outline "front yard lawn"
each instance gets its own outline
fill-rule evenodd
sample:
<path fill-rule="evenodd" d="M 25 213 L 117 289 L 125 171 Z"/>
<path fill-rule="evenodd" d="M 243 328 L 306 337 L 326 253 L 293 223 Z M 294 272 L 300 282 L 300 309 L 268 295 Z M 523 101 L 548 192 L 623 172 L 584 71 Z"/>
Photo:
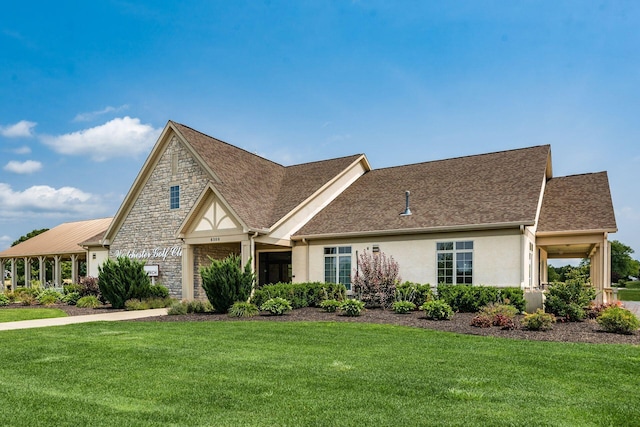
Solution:
<path fill-rule="evenodd" d="M 0 425 L 22 426 L 49 425 L 135 426 L 156 425 L 275 426 L 450 425 L 532 426 L 553 425 L 626 425 L 640 419 L 637 392 L 640 388 L 640 346 L 541 342 L 461 335 L 400 326 L 328 322 L 230 322 L 108 322 L 0 332 L 0 390 L 4 410 L 0 411 Z"/>
<path fill-rule="evenodd" d="M 66 317 L 67 315 L 64 311 L 56 308 L 31 308 L 27 309 L 23 308 L 4 308 L 0 310 L 0 322 L 7 322 L 27 320 L 62 317 Z"/>
<path fill-rule="evenodd" d="M 628 289 L 622 288 L 618 290 L 618 299 L 622 301 L 640 301 L 640 289 Z"/>

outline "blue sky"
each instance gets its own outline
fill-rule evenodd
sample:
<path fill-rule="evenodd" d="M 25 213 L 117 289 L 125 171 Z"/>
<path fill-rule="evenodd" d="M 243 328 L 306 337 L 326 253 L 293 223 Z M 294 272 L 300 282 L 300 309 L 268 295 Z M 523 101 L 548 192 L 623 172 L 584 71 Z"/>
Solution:
<path fill-rule="evenodd" d="M 640 197 L 634 177 L 640 166 L 640 30 L 640 3 L 631 1 L 312 1 L 185 1 L 124 1 L 11 2 L 3 6 L 0 31 L 0 251 L 33 229 L 53 227 L 63 222 L 114 215 L 164 125 L 171 119 L 286 165 L 364 152 L 375 168 L 551 143 L 555 176 L 608 170 L 619 232 L 610 236 L 640 251 Z"/>

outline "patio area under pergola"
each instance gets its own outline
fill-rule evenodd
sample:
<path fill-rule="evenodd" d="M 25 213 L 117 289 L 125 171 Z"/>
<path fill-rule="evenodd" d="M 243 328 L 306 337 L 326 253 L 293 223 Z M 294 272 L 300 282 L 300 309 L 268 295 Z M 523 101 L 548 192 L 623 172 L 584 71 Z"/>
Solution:
<path fill-rule="evenodd" d="M 71 281 L 77 283 L 79 279 L 80 264 L 87 261 L 87 250 L 79 244 L 105 231 L 111 222 L 112 218 L 98 219 L 65 223 L 27 240 L 0 253 L 0 271 L 10 271 L 11 290 L 20 285 L 30 287 L 32 279 L 37 280 L 44 286 L 48 285 L 56 287 L 62 286 L 62 271 L 61 266 L 63 262 L 67 261 L 71 262 Z M 19 281 L 17 269 L 20 260 L 24 263 L 24 277 Z M 31 267 L 33 262 L 38 262 L 38 277 L 31 277 Z M 51 275 L 47 275 L 47 263 L 51 263 L 53 267 Z"/>

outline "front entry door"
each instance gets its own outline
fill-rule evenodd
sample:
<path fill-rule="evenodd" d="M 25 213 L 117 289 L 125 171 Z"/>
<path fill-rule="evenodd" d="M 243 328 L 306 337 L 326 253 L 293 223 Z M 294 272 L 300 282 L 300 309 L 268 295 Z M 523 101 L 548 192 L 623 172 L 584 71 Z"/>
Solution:
<path fill-rule="evenodd" d="M 259 253 L 259 275 L 258 279 L 260 285 L 270 284 L 282 282 L 283 283 L 290 283 L 292 279 L 292 269 L 291 264 L 292 254 L 290 250 L 285 252 L 263 252 Z"/>

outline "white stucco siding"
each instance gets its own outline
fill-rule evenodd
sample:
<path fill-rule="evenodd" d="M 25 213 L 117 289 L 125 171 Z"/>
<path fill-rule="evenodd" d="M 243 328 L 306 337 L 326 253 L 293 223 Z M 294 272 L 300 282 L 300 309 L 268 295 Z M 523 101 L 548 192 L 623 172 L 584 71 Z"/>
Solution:
<path fill-rule="evenodd" d="M 524 239 L 518 230 L 499 230 L 492 233 L 486 232 L 435 234 L 344 239 L 310 241 L 308 249 L 304 243 L 298 241 L 292 251 L 294 282 L 315 281 L 324 281 L 324 248 L 331 246 L 352 246 L 352 272 L 356 269 L 356 255 L 366 250 L 372 251 L 373 245 L 378 245 L 381 252 L 393 257 L 399 264 L 401 280 L 437 285 L 437 266 L 436 243 L 452 241 L 473 241 L 473 284 L 499 286 L 521 286 L 524 268 L 528 268 L 522 257 L 529 255 L 522 250 Z"/>
<path fill-rule="evenodd" d="M 92 277 L 98 277 L 99 275 L 98 267 L 101 266 L 108 259 L 109 253 L 108 249 L 104 248 L 92 248 L 88 250 L 87 271 L 87 276 Z"/>

